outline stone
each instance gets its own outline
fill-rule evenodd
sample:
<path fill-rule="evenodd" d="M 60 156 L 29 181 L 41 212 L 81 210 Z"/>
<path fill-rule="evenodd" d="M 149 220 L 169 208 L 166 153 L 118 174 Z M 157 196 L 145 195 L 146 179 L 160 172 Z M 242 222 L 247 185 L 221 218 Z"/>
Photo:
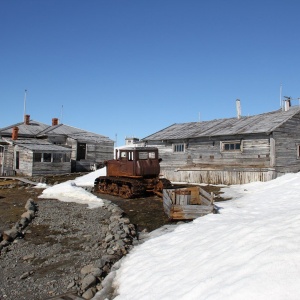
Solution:
<path fill-rule="evenodd" d="M 23 260 L 27 261 L 25 260 L 30 260 L 34 259 L 35 255 L 36 254 L 32 253 L 27 255 L 26 254 L 23 258 Z"/>
<path fill-rule="evenodd" d="M 30 273 L 28 272 L 23 273 L 20 277 L 20 279 L 26 279 L 29 275 L 30 277 Z"/>
<path fill-rule="evenodd" d="M 27 211 L 30 210 L 35 212 L 37 210 L 36 207 L 36 206 L 33 200 L 32 199 L 28 199 L 25 205 L 25 208 Z"/>
<path fill-rule="evenodd" d="M 94 266 L 91 270 L 91 274 L 95 276 L 96 277 L 100 277 L 102 274 L 102 270 L 99 268 L 95 268 Z"/>
<path fill-rule="evenodd" d="M 85 275 L 91 273 L 91 271 L 93 267 L 93 266 L 94 265 L 90 264 L 85 266 L 81 269 L 80 273 L 83 275 Z"/>
<path fill-rule="evenodd" d="M 21 218 L 21 221 L 20 219 L 19 224 L 22 229 L 26 227 L 29 223 L 29 220 L 26 218 Z"/>
<path fill-rule="evenodd" d="M 33 219 L 35 214 L 34 211 L 30 210 L 29 210 L 25 212 L 21 215 L 21 218 L 25 218 L 29 220 L 30 221 Z"/>
<path fill-rule="evenodd" d="M 88 300 L 93 298 L 96 293 L 96 289 L 94 288 L 89 288 L 87 291 L 82 294 L 82 298 L 87 299 L 88 299 Z"/>
<path fill-rule="evenodd" d="M 67 291 L 68 290 L 75 286 L 75 284 L 76 284 L 74 280 L 72 281 L 71 281 L 67 287 Z"/>
<path fill-rule="evenodd" d="M 85 291 L 89 288 L 95 285 L 96 285 L 97 280 L 95 276 L 91 274 L 89 274 L 85 277 L 84 277 L 81 283 L 81 288 L 84 292 Z"/>
<path fill-rule="evenodd" d="M 19 232 L 16 228 L 12 228 L 12 229 L 7 230 L 3 232 L 3 240 L 10 241 L 10 242 L 17 238 L 18 237 L 20 233 Z"/>
<path fill-rule="evenodd" d="M 105 239 L 106 244 L 107 243 L 113 240 L 114 238 L 114 236 L 110 234 L 108 234 Z"/>

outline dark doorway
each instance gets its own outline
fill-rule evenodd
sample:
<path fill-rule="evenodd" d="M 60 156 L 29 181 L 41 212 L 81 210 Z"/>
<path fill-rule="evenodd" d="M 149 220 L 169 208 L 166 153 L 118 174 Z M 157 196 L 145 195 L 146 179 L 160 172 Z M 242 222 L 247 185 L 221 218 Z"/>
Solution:
<path fill-rule="evenodd" d="M 16 154 L 16 159 L 15 164 L 16 162 L 15 167 L 17 169 L 19 169 L 19 151 L 17 151 Z"/>
<path fill-rule="evenodd" d="M 86 159 L 86 143 L 78 143 L 77 146 L 77 156 L 76 160 Z"/>

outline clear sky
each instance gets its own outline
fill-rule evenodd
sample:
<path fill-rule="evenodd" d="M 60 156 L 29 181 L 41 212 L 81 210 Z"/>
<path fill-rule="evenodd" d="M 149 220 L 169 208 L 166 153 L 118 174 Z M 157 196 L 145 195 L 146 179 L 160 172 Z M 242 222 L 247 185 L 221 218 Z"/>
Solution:
<path fill-rule="evenodd" d="M 26 100 L 26 113 L 33 119 L 50 125 L 52 118 L 58 117 L 62 123 L 104 135 L 114 140 L 117 134 L 117 145 L 122 145 L 126 136 L 145 137 L 174 123 L 209 120 L 236 116 L 235 99 L 241 99 L 242 115 L 251 115 L 280 109 L 280 87 L 282 83 L 282 96 L 300 97 L 300 54 L 299 21 L 300 1 L 294 0 L 209 0 L 87 0 L 0 0 L 0 101 L 1 107 L 0 128 L 22 121 L 24 112 L 24 90 L 28 90 Z"/>

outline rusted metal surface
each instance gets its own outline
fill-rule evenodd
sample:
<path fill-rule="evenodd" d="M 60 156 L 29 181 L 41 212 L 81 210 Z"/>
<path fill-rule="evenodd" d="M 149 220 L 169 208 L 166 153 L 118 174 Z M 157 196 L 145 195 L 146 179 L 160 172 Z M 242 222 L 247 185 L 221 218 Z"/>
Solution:
<path fill-rule="evenodd" d="M 191 187 L 175 189 L 163 189 L 163 202 L 164 210 L 170 220 L 191 220 L 210 213 L 213 213 L 214 209 L 213 199 L 214 197 L 199 187 Z"/>
<path fill-rule="evenodd" d="M 132 198 L 140 196 L 147 192 L 151 192 L 162 196 L 162 189 L 171 185 L 169 181 L 159 178 L 160 168 L 160 160 L 158 156 L 158 149 L 153 147 L 131 147 L 118 150 L 116 154 L 117 159 L 106 161 L 105 163 L 107 170 L 107 175 L 96 178 L 94 186 L 95 192 L 118 195 L 124 198 Z"/>

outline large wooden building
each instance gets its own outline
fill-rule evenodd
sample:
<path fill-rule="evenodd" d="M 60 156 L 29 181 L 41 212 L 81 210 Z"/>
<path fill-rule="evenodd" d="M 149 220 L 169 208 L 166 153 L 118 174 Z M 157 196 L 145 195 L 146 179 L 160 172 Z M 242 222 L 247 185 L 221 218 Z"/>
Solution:
<path fill-rule="evenodd" d="M 140 141 L 145 145 L 158 147 L 161 160 L 161 173 L 167 178 L 173 181 L 179 182 L 225 184 L 238 184 L 256 181 L 268 181 L 286 173 L 300 171 L 300 110 L 299 106 L 291 107 L 287 103 L 284 109 L 258 115 L 243 117 L 239 115 L 235 118 L 221 119 L 209 121 L 174 124 L 144 138 Z"/>
<path fill-rule="evenodd" d="M 100 165 L 106 160 L 113 158 L 114 148 L 114 142 L 107 137 L 63 124 L 59 124 L 57 118 L 52 118 L 52 125 L 47 125 L 30 119 L 30 115 L 26 115 L 23 122 L 0 129 L 0 175 L 22 175 L 31 176 L 51 174 L 61 174 L 75 172 L 89 171 Z"/>

